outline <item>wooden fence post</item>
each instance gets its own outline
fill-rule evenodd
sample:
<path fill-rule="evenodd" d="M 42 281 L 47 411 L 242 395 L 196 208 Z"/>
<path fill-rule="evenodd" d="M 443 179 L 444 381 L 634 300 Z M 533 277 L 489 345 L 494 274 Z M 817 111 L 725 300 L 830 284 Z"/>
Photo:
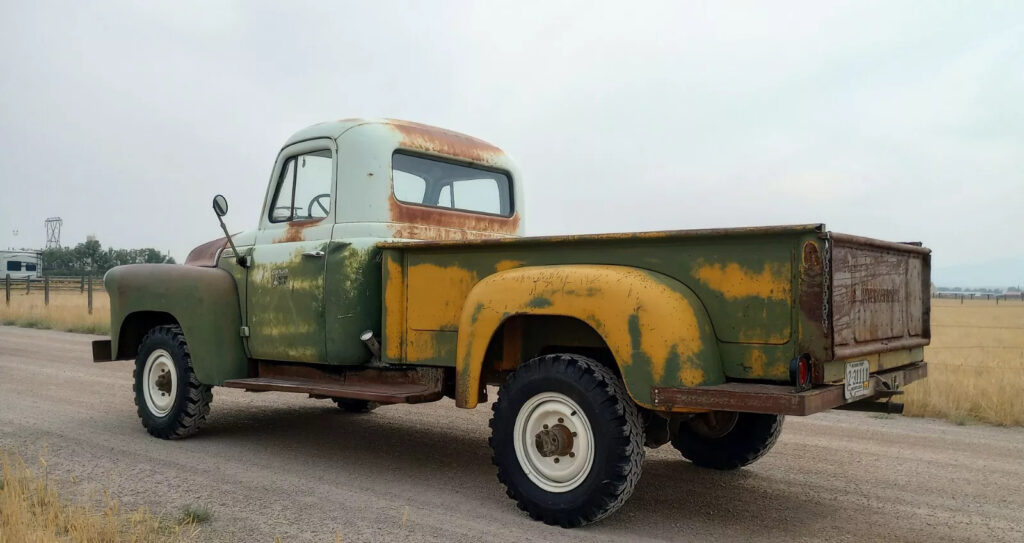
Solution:
<path fill-rule="evenodd" d="M 10 275 L 8 272 L 5 276 L 5 299 L 6 305 L 10 306 Z"/>
<path fill-rule="evenodd" d="M 82 276 L 81 278 L 80 289 L 80 293 L 84 292 L 85 286 L 85 276 Z"/>
<path fill-rule="evenodd" d="M 92 280 L 91 275 L 88 278 L 88 313 L 90 316 L 93 312 L 93 295 Z"/>
<path fill-rule="evenodd" d="M 27 275 L 25 279 L 26 281 L 26 294 L 30 294 L 31 290 L 31 278 Z"/>
<path fill-rule="evenodd" d="M 44 276 L 44 305 L 47 306 L 49 305 L 50 292 L 49 281 L 49 276 Z"/>

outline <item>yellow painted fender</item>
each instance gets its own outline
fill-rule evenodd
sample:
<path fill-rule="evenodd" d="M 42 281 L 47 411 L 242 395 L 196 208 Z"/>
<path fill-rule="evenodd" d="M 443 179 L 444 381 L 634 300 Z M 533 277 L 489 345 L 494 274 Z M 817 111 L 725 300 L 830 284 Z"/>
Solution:
<path fill-rule="evenodd" d="M 689 288 L 670 277 L 643 269 L 606 265 L 557 265 L 516 268 L 488 276 L 473 287 L 463 306 L 458 330 L 456 372 L 456 402 L 459 407 L 471 408 L 477 405 L 485 352 L 492 337 L 506 319 L 516 315 L 570 316 L 586 323 L 602 337 L 618 364 L 628 392 L 639 405 L 653 407 L 650 390 L 652 386 L 693 386 L 722 384 L 724 376 L 716 338 L 705 308 Z"/>

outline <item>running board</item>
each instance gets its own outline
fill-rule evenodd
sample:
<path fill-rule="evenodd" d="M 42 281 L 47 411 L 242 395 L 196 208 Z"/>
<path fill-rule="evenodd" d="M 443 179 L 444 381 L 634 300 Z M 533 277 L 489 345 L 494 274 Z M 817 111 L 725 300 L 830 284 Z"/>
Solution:
<path fill-rule="evenodd" d="M 311 366 L 260 362 L 258 377 L 227 380 L 222 386 L 253 391 L 274 391 L 303 393 L 322 398 L 345 398 L 392 404 L 397 403 L 421 403 L 439 400 L 443 397 L 443 368 L 387 369 L 361 369 L 329 371 Z"/>

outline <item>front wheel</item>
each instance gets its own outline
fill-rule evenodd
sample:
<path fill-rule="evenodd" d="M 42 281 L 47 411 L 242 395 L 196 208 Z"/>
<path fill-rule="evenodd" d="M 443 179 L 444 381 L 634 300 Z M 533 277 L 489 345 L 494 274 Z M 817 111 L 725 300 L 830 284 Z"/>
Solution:
<path fill-rule="evenodd" d="M 196 433 L 209 414 L 212 397 L 211 386 L 201 384 L 193 370 L 190 353 L 181 328 L 177 326 L 159 326 L 151 330 L 141 342 L 135 364 L 134 379 L 134 393 L 138 414 L 143 425 L 151 435 L 164 439 L 180 439 Z"/>
<path fill-rule="evenodd" d="M 534 519 L 564 527 L 575 527 L 599 520 L 617 510 L 631 495 L 640 476 L 644 454 L 643 424 L 638 409 L 628 396 L 622 383 L 609 369 L 588 358 L 567 354 L 556 354 L 536 358 L 520 366 L 500 389 L 498 399 L 493 406 L 491 446 L 499 480 L 506 486 L 508 495 Z"/>
<path fill-rule="evenodd" d="M 673 446 L 686 458 L 698 466 L 721 470 L 733 470 L 750 464 L 762 457 L 774 446 L 781 432 L 784 416 L 778 415 L 716 411 L 697 415 L 687 421 L 682 422 L 672 439 Z"/>

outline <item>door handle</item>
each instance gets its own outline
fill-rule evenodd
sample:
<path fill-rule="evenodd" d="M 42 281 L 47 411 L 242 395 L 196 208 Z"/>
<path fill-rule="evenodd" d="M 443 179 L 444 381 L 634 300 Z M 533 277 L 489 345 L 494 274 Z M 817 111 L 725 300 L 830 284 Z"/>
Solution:
<path fill-rule="evenodd" d="M 314 257 L 322 257 L 326 254 L 322 251 L 318 250 L 316 251 L 311 251 L 303 252 L 302 254 L 303 256 Z"/>

